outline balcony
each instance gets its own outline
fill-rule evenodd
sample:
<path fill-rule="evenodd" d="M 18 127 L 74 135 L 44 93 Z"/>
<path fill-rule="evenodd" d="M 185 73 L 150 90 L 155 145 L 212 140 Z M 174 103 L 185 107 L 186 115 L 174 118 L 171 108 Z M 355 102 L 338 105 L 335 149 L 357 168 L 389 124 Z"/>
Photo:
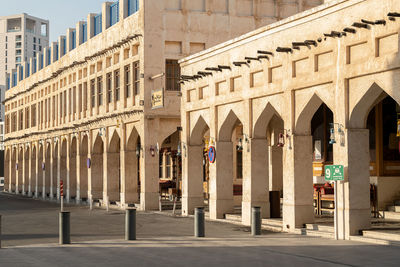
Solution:
<path fill-rule="evenodd" d="M 8 32 L 20 32 L 21 30 L 21 28 L 19 27 L 16 27 L 8 29 Z"/>

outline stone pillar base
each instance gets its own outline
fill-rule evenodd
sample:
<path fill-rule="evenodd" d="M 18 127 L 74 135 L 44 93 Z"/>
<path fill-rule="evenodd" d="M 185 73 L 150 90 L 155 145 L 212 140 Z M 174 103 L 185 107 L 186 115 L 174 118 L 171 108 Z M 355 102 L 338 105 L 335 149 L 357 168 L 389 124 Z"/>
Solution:
<path fill-rule="evenodd" d="M 261 214 L 262 218 L 270 218 L 270 203 L 267 201 L 260 201 L 258 202 L 255 201 L 251 202 L 242 202 L 242 223 L 245 225 L 251 225 L 251 213 L 252 207 L 258 206 L 256 207 L 261 207 Z"/>
<path fill-rule="evenodd" d="M 209 206 L 210 218 L 213 219 L 223 219 L 227 213 L 232 213 L 233 211 L 234 206 L 233 199 L 219 199 L 215 200 L 210 199 Z"/>
<path fill-rule="evenodd" d="M 286 231 L 290 232 L 297 228 L 303 228 L 305 224 L 310 223 L 314 223 L 314 213 L 313 206 L 309 205 L 291 205 L 283 203 L 283 230 Z"/>
<path fill-rule="evenodd" d="M 182 215 L 184 216 L 193 215 L 196 207 L 203 207 L 204 205 L 204 198 L 202 197 L 191 197 L 183 196 L 182 199 Z"/>
<path fill-rule="evenodd" d="M 141 199 L 140 197 L 141 202 L 140 204 L 141 210 L 158 210 L 159 208 L 159 193 L 157 192 L 143 192 L 145 193 L 141 193 Z"/>

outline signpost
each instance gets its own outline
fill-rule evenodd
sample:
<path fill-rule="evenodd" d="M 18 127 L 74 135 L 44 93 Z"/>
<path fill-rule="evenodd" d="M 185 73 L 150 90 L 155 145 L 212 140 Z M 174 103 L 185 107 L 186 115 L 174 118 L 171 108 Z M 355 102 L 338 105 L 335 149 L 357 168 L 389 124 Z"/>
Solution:
<path fill-rule="evenodd" d="M 61 212 L 63 212 L 64 205 L 63 196 L 64 195 L 63 192 L 63 180 L 60 180 L 60 190 L 61 206 Z"/>
<path fill-rule="evenodd" d="M 344 169 L 343 165 L 326 165 L 325 168 L 325 180 L 328 181 L 334 181 L 334 208 L 335 206 L 334 215 L 335 235 L 335 239 L 338 240 L 338 214 L 337 195 L 337 189 L 338 189 L 337 185 L 337 181 L 343 181 L 344 179 L 344 173 L 343 171 Z"/>

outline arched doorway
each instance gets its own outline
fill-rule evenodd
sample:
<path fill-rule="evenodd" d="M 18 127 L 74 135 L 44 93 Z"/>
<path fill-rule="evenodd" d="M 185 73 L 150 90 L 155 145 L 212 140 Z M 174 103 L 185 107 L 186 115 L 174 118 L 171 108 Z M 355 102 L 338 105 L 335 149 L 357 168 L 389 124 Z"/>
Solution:
<path fill-rule="evenodd" d="M 85 134 L 82 139 L 80 147 L 80 170 L 79 168 L 80 174 L 80 194 L 82 201 L 87 201 L 88 199 L 88 168 L 87 164 L 88 156 L 88 136 Z"/>
<path fill-rule="evenodd" d="M 23 175 L 23 162 L 24 152 L 23 147 L 20 147 L 18 155 L 18 167 L 17 169 L 18 181 L 17 183 L 18 185 L 16 189 L 16 193 L 20 194 L 21 193 L 22 193 Z"/>
<path fill-rule="evenodd" d="M 256 205 L 261 207 L 262 215 L 263 218 L 279 218 L 282 216 L 281 211 L 281 199 L 283 196 L 283 147 L 291 147 L 290 139 L 287 138 L 288 132 L 284 130 L 284 121 L 274 107 L 268 103 L 257 120 L 254 127 L 253 137 L 251 141 L 251 148 L 249 152 L 249 157 L 248 162 L 250 162 L 246 169 L 247 170 L 246 177 L 252 179 L 244 185 L 244 194 L 246 198 L 242 205 L 243 215 L 242 221 L 246 224 L 250 224 L 251 218 L 251 207 Z M 259 190 L 262 188 L 266 190 Z"/>
<path fill-rule="evenodd" d="M 45 196 L 43 189 L 43 184 L 44 173 L 44 169 L 43 167 L 45 162 L 44 161 L 44 148 L 43 144 L 39 144 L 39 159 L 38 157 L 39 162 L 38 171 L 37 190 L 38 193 L 37 196 L 40 197 L 44 198 Z"/>
<path fill-rule="evenodd" d="M 54 143 L 53 159 L 52 170 L 53 175 L 52 178 L 52 190 L 53 198 L 57 198 L 57 190 L 59 181 L 58 178 L 58 155 L 59 143 L 58 141 Z"/>
<path fill-rule="evenodd" d="M 62 180 L 63 182 L 64 194 L 64 198 L 68 197 L 66 195 L 67 191 L 68 193 L 68 188 L 67 171 L 68 173 L 67 166 L 67 140 L 66 138 L 62 138 L 61 142 L 60 161 L 60 184 Z"/>
<path fill-rule="evenodd" d="M 17 149 L 15 146 L 12 150 L 11 166 L 11 170 L 10 185 L 11 192 L 15 192 L 16 190 L 16 180 L 17 168 L 18 168 L 16 164 L 17 153 Z"/>
<path fill-rule="evenodd" d="M 37 167 L 38 163 L 37 162 L 37 150 L 36 145 L 34 145 L 32 146 L 31 157 L 31 173 L 30 178 L 31 176 L 30 185 L 31 192 L 36 198 L 37 196 L 37 171 L 38 173 Z"/>
<path fill-rule="evenodd" d="M 107 195 L 108 199 L 111 204 L 117 204 L 116 202 L 120 201 L 121 183 L 120 157 L 120 138 L 117 132 L 115 130 L 109 142 L 109 148 L 107 152 L 107 172 L 106 189 L 105 191 Z"/>
<path fill-rule="evenodd" d="M 125 204 L 133 204 L 139 202 L 140 190 L 140 159 L 143 155 L 144 152 L 141 143 L 140 137 L 136 129 L 133 128 L 128 138 L 126 146 L 125 155 L 125 193 Z"/>
<path fill-rule="evenodd" d="M 103 198 L 103 158 L 104 146 L 103 141 L 101 136 L 97 135 L 95 139 L 91 156 L 91 192 L 93 201 L 98 201 Z"/>
<path fill-rule="evenodd" d="M 26 147 L 24 154 L 24 171 L 23 188 L 23 194 L 28 194 L 29 190 L 30 182 L 31 180 L 29 168 L 30 147 Z"/>
<path fill-rule="evenodd" d="M 210 179 L 208 151 L 210 145 L 215 146 L 215 140 L 210 138 L 210 128 L 202 116 L 199 116 L 198 120 L 195 123 L 190 136 L 188 144 L 183 144 L 181 150 L 183 160 L 182 199 L 182 214 L 185 215 L 193 214 L 195 206 L 201 206 L 205 205 L 208 209 L 209 199 L 209 183 Z"/>
<path fill-rule="evenodd" d="M 70 151 L 69 170 L 69 177 L 70 183 L 69 181 L 70 195 L 70 199 L 75 200 L 76 200 L 77 192 L 77 139 L 76 137 L 72 137 Z"/>
<path fill-rule="evenodd" d="M 46 157 L 44 165 L 43 164 L 45 175 L 45 182 L 44 186 L 45 188 L 45 192 L 44 196 L 46 197 L 50 197 L 51 179 L 51 145 L 48 141 L 48 143 L 46 143 Z"/>
<path fill-rule="evenodd" d="M 182 170 L 181 158 L 182 154 L 182 150 L 180 142 L 180 132 L 176 131 L 165 139 L 162 143 L 159 153 L 159 174 L 160 194 L 163 199 L 169 199 L 171 200 L 175 197 L 180 197 L 180 185 Z"/>
<path fill-rule="evenodd" d="M 243 153 L 247 153 L 247 142 L 245 145 L 245 152 L 241 148 L 239 143 L 240 139 L 245 141 L 245 137 L 243 134 L 243 124 L 231 109 L 220 128 L 216 145 L 217 157 L 215 163 L 211 164 L 210 169 L 210 201 L 209 203 L 210 217 L 214 219 L 217 218 L 224 218 L 226 214 L 236 213 L 241 215 L 242 191 L 243 165 Z"/>

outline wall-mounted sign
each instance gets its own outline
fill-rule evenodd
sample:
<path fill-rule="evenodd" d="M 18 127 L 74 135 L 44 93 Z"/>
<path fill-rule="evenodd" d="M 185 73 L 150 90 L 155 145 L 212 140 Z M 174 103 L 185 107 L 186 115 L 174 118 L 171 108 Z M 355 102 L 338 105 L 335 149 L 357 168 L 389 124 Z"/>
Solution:
<path fill-rule="evenodd" d="M 90 169 L 91 165 L 91 159 L 89 158 L 87 158 L 87 168 Z"/>
<path fill-rule="evenodd" d="M 214 146 L 210 146 L 208 152 L 209 161 L 210 163 L 214 163 L 216 159 L 216 150 Z"/>
<path fill-rule="evenodd" d="M 153 90 L 152 91 L 151 101 L 152 105 L 152 109 L 163 108 L 164 106 L 164 91 L 162 87 L 161 89 Z"/>
<path fill-rule="evenodd" d="M 344 179 L 344 169 L 343 165 L 325 165 L 325 180 L 328 181 L 343 181 Z"/>

